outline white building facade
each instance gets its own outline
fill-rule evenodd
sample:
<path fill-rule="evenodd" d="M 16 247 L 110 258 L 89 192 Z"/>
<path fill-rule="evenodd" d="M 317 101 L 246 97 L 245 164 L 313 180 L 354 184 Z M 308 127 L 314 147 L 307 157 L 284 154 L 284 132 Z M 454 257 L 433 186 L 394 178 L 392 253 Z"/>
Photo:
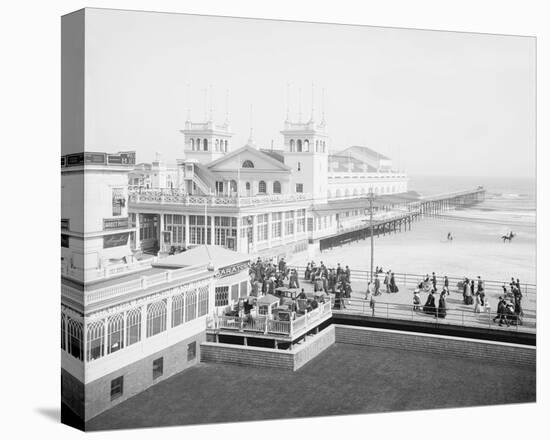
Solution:
<path fill-rule="evenodd" d="M 87 420 L 168 377 L 196 364 L 200 358 L 200 344 L 206 340 L 206 323 L 217 311 L 249 294 L 248 256 L 219 247 L 199 247 L 179 255 L 162 259 L 136 251 L 131 239 L 135 232 L 128 219 L 128 177 L 135 164 L 135 154 L 130 151 L 115 154 L 101 153 L 72 154 L 62 157 L 61 195 L 62 199 L 61 244 L 61 358 L 62 400 L 78 417 Z"/>
<path fill-rule="evenodd" d="M 350 217 L 356 222 L 365 218 L 365 210 L 369 203 L 364 199 L 369 192 L 383 196 L 407 192 L 407 175 L 392 168 L 391 160 L 369 148 L 355 146 L 334 154 L 330 153 L 330 140 L 324 118 L 318 123 L 312 118 L 307 122 L 294 122 L 287 119 L 281 132 L 283 139 L 282 149 L 262 149 L 257 147 L 251 137 L 245 146 L 234 149 L 229 122 L 217 126 L 211 119 L 200 123 L 186 121 L 183 133 L 184 158 L 177 161 L 176 176 L 171 179 L 178 183 L 169 187 L 155 186 L 151 188 L 131 185 L 129 191 L 129 208 L 131 225 L 137 227 L 132 243 L 136 248 L 151 252 L 166 251 L 172 246 L 187 248 L 203 244 L 219 245 L 238 252 L 269 257 L 280 257 L 306 250 L 319 239 L 337 233 L 345 228 Z M 350 204 L 341 204 L 342 199 L 350 199 Z"/>

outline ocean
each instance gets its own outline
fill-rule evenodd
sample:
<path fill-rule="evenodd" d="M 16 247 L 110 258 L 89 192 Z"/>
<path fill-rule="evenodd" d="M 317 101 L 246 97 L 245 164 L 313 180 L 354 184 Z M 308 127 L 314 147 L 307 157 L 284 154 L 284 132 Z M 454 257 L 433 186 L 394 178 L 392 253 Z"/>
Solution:
<path fill-rule="evenodd" d="M 469 208 L 452 211 L 445 214 L 458 218 L 475 220 L 484 223 L 494 223 L 501 224 L 503 229 L 519 226 L 534 227 L 536 223 L 536 180 L 525 178 L 463 177 L 410 176 L 408 188 L 422 195 L 429 195 L 457 191 L 483 186 L 487 191 L 485 200 L 481 203 Z"/>

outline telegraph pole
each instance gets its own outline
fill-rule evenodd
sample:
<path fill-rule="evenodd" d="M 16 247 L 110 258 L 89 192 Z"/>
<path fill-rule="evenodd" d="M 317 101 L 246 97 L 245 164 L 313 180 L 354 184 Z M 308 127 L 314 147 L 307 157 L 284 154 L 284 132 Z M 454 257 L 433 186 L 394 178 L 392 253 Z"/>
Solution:
<path fill-rule="evenodd" d="M 370 255 L 370 282 L 373 283 L 373 271 L 374 251 L 373 218 L 373 204 L 374 194 L 371 187 L 369 191 L 369 211 L 370 233 L 371 250 Z"/>

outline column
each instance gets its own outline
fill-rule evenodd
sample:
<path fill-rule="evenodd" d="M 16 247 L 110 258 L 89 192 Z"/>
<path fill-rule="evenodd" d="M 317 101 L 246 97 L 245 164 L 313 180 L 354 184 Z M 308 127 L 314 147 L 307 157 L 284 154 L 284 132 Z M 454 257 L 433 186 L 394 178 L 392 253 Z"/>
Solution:
<path fill-rule="evenodd" d="M 188 248 L 189 246 L 190 233 L 189 226 L 189 215 L 185 215 L 184 218 L 185 218 L 184 222 L 185 220 L 185 247 Z"/>
<path fill-rule="evenodd" d="M 126 347 L 127 331 L 127 313 L 126 309 L 123 313 L 123 331 L 121 348 L 125 348 Z"/>
<path fill-rule="evenodd" d="M 145 340 L 147 336 L 147 304 L 145 304 L 141 306 L 141 329 L 140 340 L 141 342 L 145 341 Z"/>
<path fill-rule="evenodd" d="M 272 225 L 271 227 L 272 221 L 272 213 L 270 212 L 268 213 L 267 214 L 267 229 L 267 234 L 268 248 L 271 248 L 272 232 Z"/>
<path fill-rule="evenodd" d="M 293 212 L 294 215 L 293 216 L 294 228 L 293 233 L 294 231 L 293 237 L 295 243 L 297 240 L 297 215 L 298 211 L 296 210 L 295 210 Z"/>
<path fill-rule="evenodd" d="M 210 243 L 211 245 L 215 244 L 215 220 L 214 215 L 210 215 L 211 234 Z"/>
<path fill-rule="evenodd" d="M 140 237 L 140 214 L 137 212 L 135 213 L 136 217 L 136 223 L 135 221 L 136 226 L 135 235 L 135 247 L 136 249 L 140 249 L 141 248 Z"/>
<path fill-rule="evenodd" d="M 107 316 L 104 320 L 104 347 L 103 356 L 106 356 L 108 353 L 108 318 Z"/>
<path fill-rule="evenodd" d="M 160 251 L 164 250 L 165 245 L 164 242 L 164 236 L 163 232 L 165 229 L 164 216 L 161 212 L 159 215 L 159 249 Z"/>
<path fill-rule="evenodd" d="M 166 307 L 167 314 L 166 319 L 166 330 L 168 331 L 172 326 L 172 300 L 173 296 L 171 296 L 166 299 L 167 302 Z"/>
<path fill-rule="evenodd" d="M 252 242 L 250 245 L 250 249 L 253 253 L 257 242 L 257 216 L 255 215 L 252 216 Z"/>

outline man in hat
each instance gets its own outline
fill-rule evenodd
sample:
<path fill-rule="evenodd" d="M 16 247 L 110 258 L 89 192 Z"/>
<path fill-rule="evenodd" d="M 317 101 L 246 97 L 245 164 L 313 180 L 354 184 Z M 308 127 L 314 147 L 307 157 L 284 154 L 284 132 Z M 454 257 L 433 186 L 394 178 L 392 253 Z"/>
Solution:
<path fill-rule="evenodd" d="M 505 322 L 508 327 L 510 326 L 506 317 L 507 312 L 506 303 L 506 302 L 501 295 L 499 298 L 499 302 L 497 306 L 497 315 L 494 319 L 493 317 L 493 322 L 496 322 L 497 318 L 499 321 L 499 326 L 502 326 L 502 322 Z"/>

